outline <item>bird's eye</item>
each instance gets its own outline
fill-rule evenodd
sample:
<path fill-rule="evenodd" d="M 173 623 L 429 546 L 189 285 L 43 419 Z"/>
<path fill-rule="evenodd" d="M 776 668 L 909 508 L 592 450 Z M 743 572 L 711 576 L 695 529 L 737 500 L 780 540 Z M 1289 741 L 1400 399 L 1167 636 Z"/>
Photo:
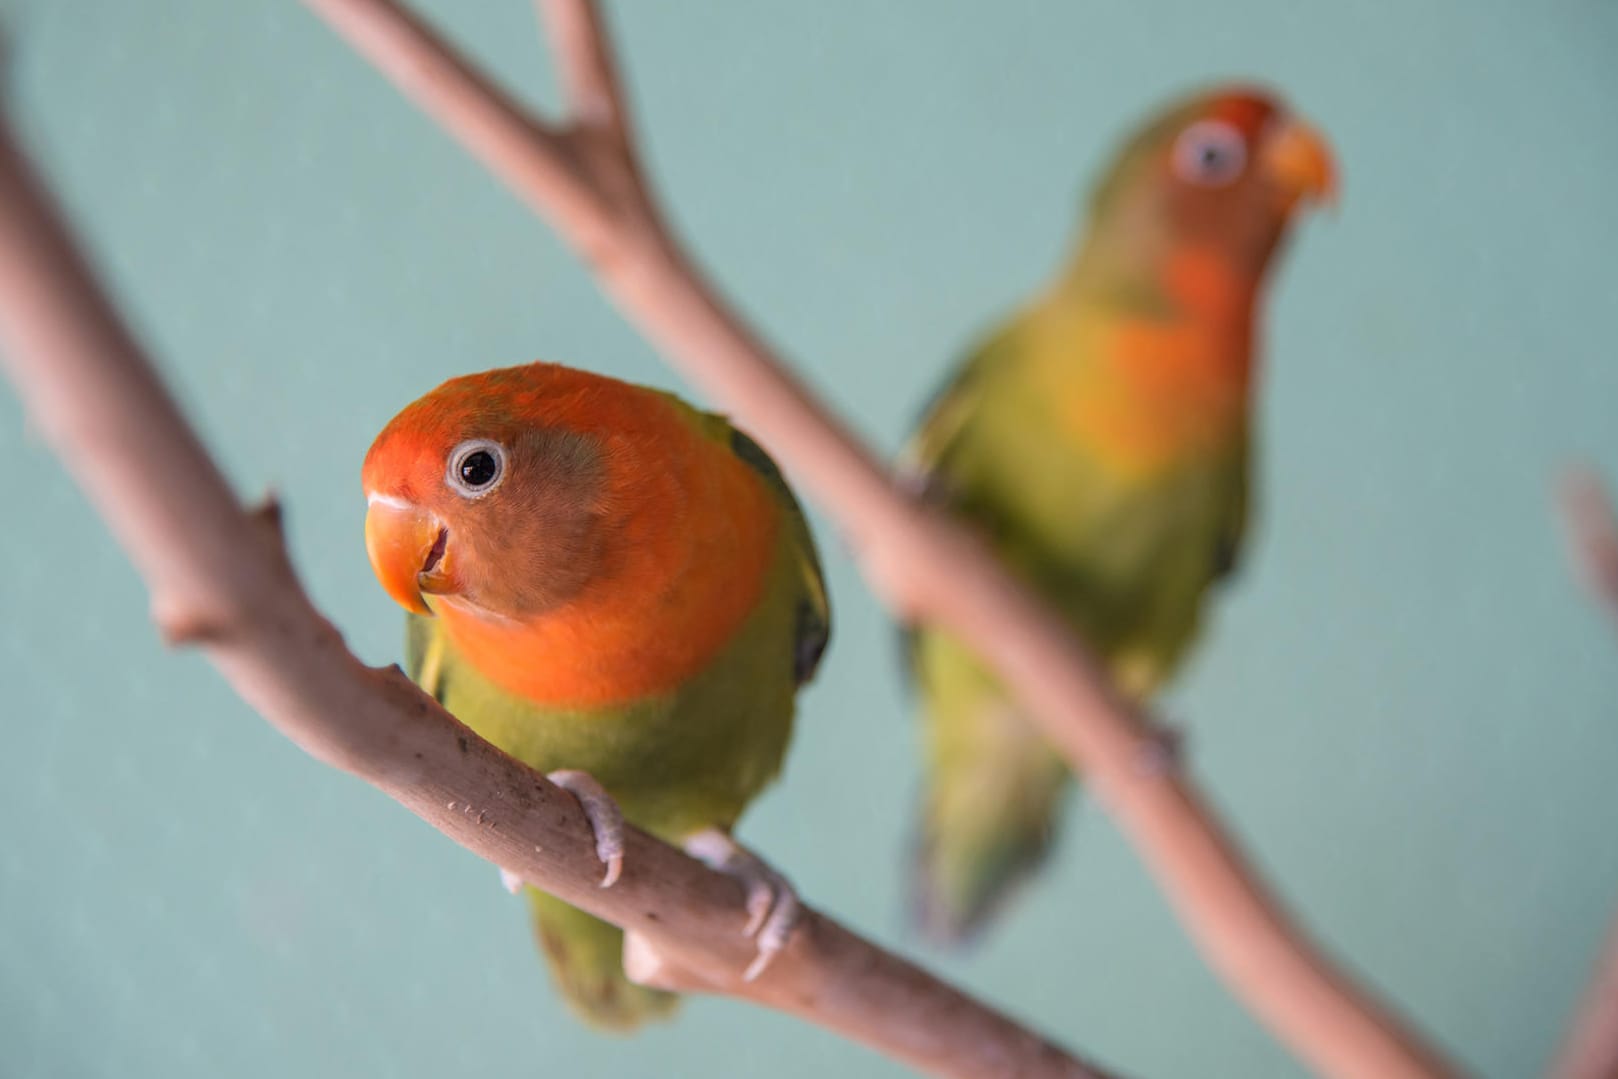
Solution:
<path fill-rule="evenodd" d="M 463 497 L 478 498 L 488 494 L 499 485 L 505 473 L 506 457 L 504 449 L 497 443 L 486 439 L 472 439 L 459 444 L 450 454 L 445 478 L 448 485 Z"/>
<path fill-rule="evenodd" d="M 1175 170 L 1182 179 L 1204 186 L 1217 187 L 1229 184 L 1241 174 L 1246 164 L 1247 153 L 1245 141 L 1240 133 L 1228 124 L 1217 121 L 1200 121 L 1190 125 L 1179 136 L 1174 144 L 1173 157 Z"/>

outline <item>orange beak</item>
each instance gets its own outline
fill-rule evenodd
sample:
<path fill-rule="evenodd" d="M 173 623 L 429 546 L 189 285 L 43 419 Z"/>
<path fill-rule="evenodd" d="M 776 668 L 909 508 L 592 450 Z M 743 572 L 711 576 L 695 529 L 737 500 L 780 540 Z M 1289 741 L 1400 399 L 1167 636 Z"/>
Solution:
<path fill-rule="evenodd" d="M 412 505 L 373 496 L 370 500 L 365 527 L 366 548 L 374 572 L 385 590 L 399 605 L 416 614 L 429 615 L 433 613 L 424 600 L 424 594 L 449 592 L 453 588 L 449 562 L 449 530 L 433 515 Z"/>
<path fill-rule="evenodd" d="M 1323 137 L 1309 125 L 1295 118 L 1286 118 L 1279 130 L 1270 135 L 1262 153 L 1263 165 L 1283 189 L 1289 206 L 1304 198 L 1328 205 L 1335 205 L 1338 191 L 1336 168 L 1330 151 Z"/>

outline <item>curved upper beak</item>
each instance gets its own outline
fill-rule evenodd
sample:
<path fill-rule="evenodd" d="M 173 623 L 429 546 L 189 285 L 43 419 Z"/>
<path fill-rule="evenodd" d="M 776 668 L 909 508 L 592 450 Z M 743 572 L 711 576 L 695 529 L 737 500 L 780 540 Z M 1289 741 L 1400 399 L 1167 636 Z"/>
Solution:
<path fill-rule="evenodd" d="M 413 613 L 427 615 L 433 613 L 424 600 L 424 594 L 451 591 L 447 528 L 432 514 L 410 504 L 373 496 L 369 500 L 365 531 L 367 553 L 379 582 L 394 600 Z"/>
<path fill-rule="evenodd" d="M 1308 199 L 1328 205 L 1335 204 L 1338 192 L 1337 170 L 1330 150 L 1322 135 L 1300 119 L 1290 117 L 1283 120 L 1281 128 L 1270 135 L 1262 153 L 1263 165 L 1285 192 L 1289 205 L 1303 199 Z"/>

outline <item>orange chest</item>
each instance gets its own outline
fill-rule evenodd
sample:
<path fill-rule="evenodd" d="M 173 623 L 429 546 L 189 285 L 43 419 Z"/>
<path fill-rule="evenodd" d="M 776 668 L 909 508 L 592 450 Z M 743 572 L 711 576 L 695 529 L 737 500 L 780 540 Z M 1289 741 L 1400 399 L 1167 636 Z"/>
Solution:
<path fill-rule="evenodd" d="M 1140 320 L 1122 322 L 1102 329 L 1087 344 L 1093 351 L 1088 377 L 1071 381 L 1054 391 L 1065 431 L 1118 472 L 1133 476 L 1149 476 L 1184 460 L 1220 449 L 1242 427 L 1247 414 L 1253 348 L 1250 330 L 1217 332 L 1192 321 L 1164 322 Z"/>

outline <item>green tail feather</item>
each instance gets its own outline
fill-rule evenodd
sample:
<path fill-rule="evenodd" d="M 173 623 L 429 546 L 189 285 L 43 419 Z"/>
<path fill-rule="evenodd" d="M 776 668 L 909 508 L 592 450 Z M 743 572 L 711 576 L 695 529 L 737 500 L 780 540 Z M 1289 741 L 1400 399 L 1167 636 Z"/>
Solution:
<path fill-rule="evenodd" d="M 535 934 L 556 983 L 571 1010 L 588 1024 L 600 1029 L 628 1033 L 647 1021 L 670 1016 L 678 1004 L 678 995 L 633 984 L 622 971 L 622 930 L 532 887 L 523 889 L 530 906 Z"/>
<path fill-rule="evenodd" d="M 1006 702 L 991 676 L 947 637 L 924 630 L 917 635 L 914 658 L 925 711 L 928 767 L 912 885 L 912 909 L 920 930 L 932 939 L 956 944 L 971 936 L 1041 862 L 1050 846 L 1063 797 L 1071 785 L 1068 767 L 1025 718 Z"/>
<path fill-rule="evenodd" d="M 1001 745 L 992 762 L 933 769 L 929 778 L 913 882 L 913 907 L 919 928 L 932 939 L 956 944 L 969 938 L 1043 861 L 1053 837 L 1061 801 L 1070 783 L 1066 766 L 1030 731 L 1000 732 L 1011 745 Z M 985 725 L 1026 727 L 1026 721 L 1009 711 L 985 718 Z"/>

